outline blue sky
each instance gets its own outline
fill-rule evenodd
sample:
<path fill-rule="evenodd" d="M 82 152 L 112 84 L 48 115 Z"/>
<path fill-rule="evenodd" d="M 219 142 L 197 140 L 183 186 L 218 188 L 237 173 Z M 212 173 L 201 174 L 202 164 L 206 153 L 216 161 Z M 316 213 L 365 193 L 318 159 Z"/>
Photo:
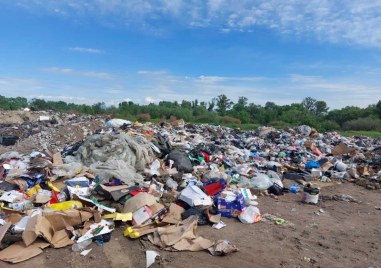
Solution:
<path fill-rule="evenodd" d="M 326 101 L 331 109 L 352 105 L 363 107 L 381 100 L 381 0 L 358 1 L 342 0 L 239 0 L 67 0 L 63 1 L 47 0 L 0 0 L 0 94 L 7 96 L 20 96 L 89 104 L 102 101 L 108 104 L 116 104 L 127 99 L 143 104 L 164 100 L 192 100 L 207 101 L 223 93 L 236 102 L 239 96 L 247 96 L 250 102 L 263 105 L 270 100 L 280 105 L 300 102 L 307 96 Z"/>

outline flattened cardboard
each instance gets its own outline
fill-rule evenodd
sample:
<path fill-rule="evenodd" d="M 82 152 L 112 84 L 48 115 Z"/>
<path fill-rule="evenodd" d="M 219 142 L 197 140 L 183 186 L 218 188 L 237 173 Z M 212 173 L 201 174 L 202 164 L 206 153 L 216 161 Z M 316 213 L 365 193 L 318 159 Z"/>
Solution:
<path fill-rule="evenodd" d="M 43 214 L 45 218 L 49 221 L 54 231 L 64 230 L 67 226 L 73 226 L 78 225 L 88 220 L 93 217 L 93 213 L 86 211 L 81 211 L 74 209 L 68 209 L 70 210 L 62 211 L 58 211 L 45 213 Z"/>
<path fill-rule="evenodd" d="M 36 242 L 29 246 L 25 246 L 23 242 L 20 241 L 1 251 L 0 252 L 0 260 L 12 263 L 18 263 L 27 260 L 40 254 L 44 251 L 41 250 L 49 246 L 49 243 L 47 243 L 41 240 L 37 240 Z"/>
<path fill-rule="evenodd" d="M 37 238 L 37 237 L 41 235 L 49 242 L 53 241 L 52 240 L 53 235 L 54 231 L 51 228 L 51 226 L 48 220 L 44 217 L 40 215 L 35 216 L 29 219 L 24 232 L 23 231 L 22 237 L 25 244 L 27 246 L 31 245 Z"/>
<path fill-rule="evenodd" d="M 143 192 L 142 192 L 127 200 L 124 206 L 122 213 L 132 212 L 132 213 L 136 211 L 140 208 L 144 206 L 151 206 L 156 203 L 157 203 L 155 197 L 147 193 Z"/>
<path fill-rule="evenodd" d="M 332 150 L 332 154 L 335 155 L 340 155 L 354 153 L 352 152 L 356 151 L 356 149 L 348 147 L 346 144 L 342 143 L 338 144 L 340 145 L 335 146 Z"/>
<path fill-rule="evenodd" d="M 11 223 L 13 224 L 17 224 L 24 216 L 18 213 L 13 213 L 11 214 L 5 219 L 6 221 Z"/>
<path fill-rule="evenodd" d="M 114 201 L 118 201 L 121 198 L 129 193 L 129 189 L 128 191 L 129 186 L 128 185 L 110 186 L 100 185 L 101 188 L 109 193 L 114 200 Z"/>
<path fill-rule="evenodd" d="M 150 208 L 152 212 L 152 215 L 154 215 L 161 211 L 161 210 L 165 208 L 165 206 L 159 203 L 156 203 L 152 205 L 151 204 Z"/>
<path fill-rule="evenodd" d="M 60 153 L 58 152 L 56 152 L 53 156 L 53 167 L 58 167 L 63 165 L 63 161 Z"/>
<path fill-rule="evenodd" d="M 99 223 L 100 222 L 102 218 L 101 213 L 99 210 L 93 208 L 87 207 L 85 207 L 81 209 L 81 211 L 88 212 L 92 214 L 93 214 L 94 220 L 95 223 Z"/>
<path fill-rule="evenodd" d="M 35 198 L 34 204 L 35 203 L 44 204 L 50 201 L 51 197 L 52 196 L 49 196 L 41 194 L 37 194 Z"/>
<path fill-rule="evenodd" d="M 70 239 L 69 238 L 67 234 L 66 230 L 62 230 L 54 232 L 52 239 L 51 245 L 55 248 L 60 248 L 68 246 L 74 244 L 74 241 Z"/>
<path fill-rule="evenodd" d="M 10 169 L 9 172 L 8 172 L 5 180 L 9 182 L 11 182 L 14 178 L 19 177 L 25 173 L 25 170 L 21 169 L 13 168 L 14 169 Z"/>
<path fill-rule="evenodd" d="M 165 218 L 161 221 L 164 222 L 172 224 L 176 224 L 182 221 L 181 214 L 182 213 L 186 210 L 180 206 L 176 205 L 178 204 L 171 203 L 169 209 L 169 213 L 164 217 Z"/>
<path fill-rule="evenodd" d="M 159 227 L 154 233 L 149 235 L 148 238 L 152 243 L 158 246 L 163 249 L 173 251 L 182 251 L 186 250 L 191 251 L 199 251 L 207 249 L 215 244 L 215 243 L 211 241 L 200 236 L 196 236 L 196 232 L 198 217 L 193 215 L 182 222 L 182 225 L 172 225 L 165 227 Z"/>
<path fill-rule="evenodd" d="M 73 244 L 73 241 L 69 239 L 65 229 L 58 230 L 54 231 L 52 226 L 48 219 L 41 215 L 37 215 L 29 219 L 25 230 L 22 235 L 23 240 L 26 246 L 30 245 L 36 240 L 38 236 L 41 236 L 55 248 L 59 248 L 67 246 Z"/>

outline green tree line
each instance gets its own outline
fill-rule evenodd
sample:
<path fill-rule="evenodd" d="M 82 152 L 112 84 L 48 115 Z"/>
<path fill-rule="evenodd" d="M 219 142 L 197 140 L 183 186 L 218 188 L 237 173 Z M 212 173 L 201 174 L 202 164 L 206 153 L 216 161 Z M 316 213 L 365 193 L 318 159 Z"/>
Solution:
<path fill-rule="evenodd" d="M 22 97 L 8 98 L 0 95 L 0 109 L 7 110 L 16 110 L 28 107 L 34 110 L 53 110 L 59 112 L 75 112 L 88 115 L 111 114 L 115 117 L 131 120 L 145 121 L 149 120 L 158 121 L 172 118 L 183 119 L 187 122 L 219 124 L 253 124 L 271 126 L 279 128 L 292 127 L 303 124 L 309 125 L 321 131 L 342 130 L 372 130 L 381 131 L 381 100 L 365 108 L 350 106 L 339 109 L 330 110 L 325 101 L 319 100 L 309 97 L 304 98 L 301 103 L 294 103 L 287 105 L 278 105 L 273 102 L 267 102 L 264 106 L 249 102 L 247 98 L 243 96 L 239 97 L 236 103 L 222 93 L 208 102 L 195 100 L 191 101 L 184 100 L 180 102 L 176 101 L 162 101 L 157 104 L 153 103 L 146 105 L 138 104 L 131 101 L 124 101 L 115 106 L 108 106 L 101 102 L 92 105 L 68 103 L 61 101 L 48 101 L 41 99 L 34 99 L 28 100 Z"/>

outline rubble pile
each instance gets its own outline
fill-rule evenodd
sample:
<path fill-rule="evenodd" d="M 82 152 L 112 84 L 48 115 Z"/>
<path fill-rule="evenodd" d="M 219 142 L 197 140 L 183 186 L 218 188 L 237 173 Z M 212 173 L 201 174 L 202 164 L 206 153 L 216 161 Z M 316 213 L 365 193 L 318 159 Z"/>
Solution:
<path fill-rule="evenodd" d="M 322 134 L 308 126 L 281 130 L 265 127 L 260 128 L 256 131 L 242 131 L 219 126 L 184 124 L 173 126 L 169 124 L 132 123 L 124 120 L 106 122 L 105 127 L 93 135 L 93 126 L 99 126 L 102 118 L 61 116 L 52 122 L 52 118 L 29 124 L 32 131 L 37 128 L 41 135 L 10 132 L 23 138 L 14 146 L 4 146 L 0 158 L 0 239 L 1 243 L 0 260 L 15 263 L 23 261 L 42 253 L 45 247 L 57 248 L 71 246 L 73 251 L 86 255 L 92 243 L 108 243 L 116 225 L 124 227 L 123 235 L 129 239 L 145 237 L 154 245 L 163 250 L 176 251 L 206 251 L 215 256 L 225 255 L 239 250 L 234 244 L 224 240 L 211 240 L 197 234 L 197 226 L 205 225 L 218 229 L 225 227 L 223 217 L 236 218 L 244 224 L 251 224 L 265 221 L 283 225 L 285 221 L 270 214 L 260 215 L 260 195 L 279 195 L 301 193 L 301 202 L 316 204 L 322 200 L 320 185 L 332 183 L 355 183 L 373 190 L 381 189 L 381 141 L 365 137 L 345 138 L 334 132 Z M 32 141 L 39 145 L 39 150 L 24 151 L 14 150 L 26 142 Z M 61 135 L 76 135 L 73 130 L 83 128 L 82 137 L 54 140 Z M 24 131 L 25 122 L 17 126 Z M 342 200 L 336 197 L 324 200 Z M 71 144 L 62 144 L 69 139 Z M 68 132 L 59 134 L 64 129 Z M 347 195 L 344 200 L 351 200 Z M 98 123 L 85 122 L 93 120 Z"/>

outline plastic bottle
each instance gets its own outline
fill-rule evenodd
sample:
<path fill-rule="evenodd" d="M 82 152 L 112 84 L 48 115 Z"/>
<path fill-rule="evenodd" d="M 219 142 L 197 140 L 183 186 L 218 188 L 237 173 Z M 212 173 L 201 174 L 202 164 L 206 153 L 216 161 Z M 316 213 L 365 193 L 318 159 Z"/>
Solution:
<path fill-rule="evenodd" d="M 300 188 L 297 184 L 293 184 L 289 187 L 289 191 L 292 193 L 296 193 L 299 192 Z"/>
<path fill-rule="evenodd" d="M 77 252 L 85 250 L 92 242 L 92 239 L 87 239 L 89 240 L 85 240 L 79 243 L 73 244 L 72 247 L 72 251 Z"/>
<path fill-rule="evenodd" d="M 31 201 L 27 200 L 24 201 L 10 204 L 9 207 L 13 209 L 18 211 L 22 211 L 27 210 L 33 208 L 33 205 Z"/>

